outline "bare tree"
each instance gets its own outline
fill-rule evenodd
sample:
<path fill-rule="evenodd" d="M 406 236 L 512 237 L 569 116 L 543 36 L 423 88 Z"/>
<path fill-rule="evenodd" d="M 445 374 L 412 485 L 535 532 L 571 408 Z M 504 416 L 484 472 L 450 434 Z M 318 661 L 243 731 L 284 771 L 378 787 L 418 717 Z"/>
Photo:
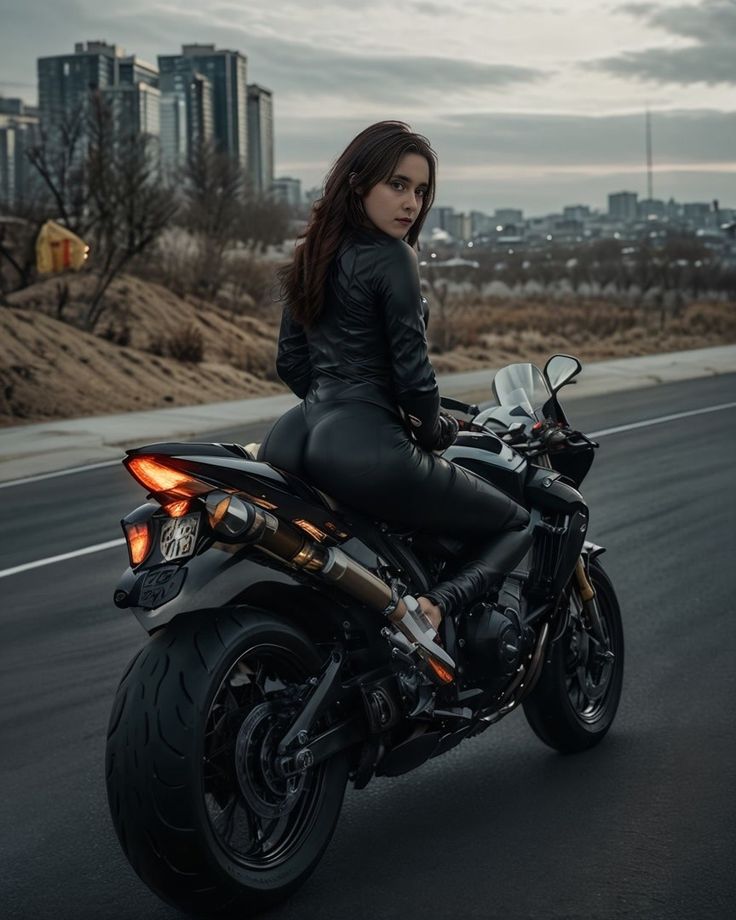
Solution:
<path fill-rule="evenodd" d="M 30 148 L 26 154 L 42 181 L 42 187 L 46 192 L 44 205 L 48 216 L 60 221 L 70 230 L 83 238 L 89 230 L 89 216 L 87 206 L 87 186 L 85 180 L 86 153 L 85 148 L 86 125 L 88 118 L 86 104 L 81 104 L 73 110 L 59 118 L 51 131 L 43 133 L 39 144 Z"/>
<path fill-rule="evenodd" d="M 200 257 L 195 276 L 195 284 L 200 293 L 211 296 L 216 295 L 223 281 L 226 248 L 238 237 L 238 228 L 242 219 L 243 199 L 243 171 L 238 162 L 217 150 L 212 142 L 204 142 L 194 151 L 184 171 L 184 204 L 183 219 L 185 227 L 197 237 L 200 247 Z"/>
<path fill-rule="evenodd" d="M 103 311 L 104 295 L 111 283 L 133 259 L 146 251 L 173 217 L 177 208 L 173 191 L 162 183 L 157 141 L 149 136 L 138 134 L 121 135 L 115 125 L 110 108 L 98 93 L 92 96 L 89 124 L 89 137 L 87 159 L 87 181 L 92 240 L 97 254 L 93 264 L 98 280 L 87 306 L 85 324 L 88 329 L 94 328 Z"/>
<path fill-rule="evenodd" d="M 152 138 L 139 134 L 121 134 L 114 122 L 112 110 L 99 91 L 95 91 L 73 114 L 63 119 L 51 137 L 44 137 L 41 144 L 30 151 L 29 158 L 47 189 L 46 216 L 58 220 L 91 244 L 90 270 L 96 275 L 96 282 L 83 317 L 84 328 L 93 330 L 104 309 L 104 296 L 111 283 L 132 259 L 148 249 L 176 211 L 173 193 L 161 181 L 157 147 Z"/>
<path fill-rule="evenodd" d="M 264 251 L 268 245 L 278 245 L 288 236 L 291 215 L 289 207 L 285 203 L 277 201 L 270 195 L 257 194 L 251 190 L 247 190 L 243 205 L 239 226 L 239 238 L 253 248 Z"/>

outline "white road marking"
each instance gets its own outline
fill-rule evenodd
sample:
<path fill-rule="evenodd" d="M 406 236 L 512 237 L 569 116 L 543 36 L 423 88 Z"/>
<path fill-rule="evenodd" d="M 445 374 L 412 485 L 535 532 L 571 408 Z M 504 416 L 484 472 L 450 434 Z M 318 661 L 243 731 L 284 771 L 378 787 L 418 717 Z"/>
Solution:
<path fill-rule="evenodd" d="M 612 434 L 649 426 L 681 418 L 720 410 L 735 407 L 736 403 L 729 403 L 716 406 L 674 414 L 590 433 L 589 437 L 601 437 Z M 123 454 L 119 459 L 90 464 L 4 482 L 0 482 L 0 489 L 26 484 L 77 473 L 114 466 L 122 463 Z"/>
<path fill-rule="evenodd" d="M 16 566 L 0 571 L 0 578 L 26 571 L 54 563 L 68 560 L 80 556 L 97 552 L 124 545 L 126 541 L 124 538 L 114 540 L 86 547 L 81 549 Z"/>
<path fill-rule="evenodd" d="M 592 438 L 601 437 L 613 434 L 651 426 L 679 419 L 722 410 L 736 407 L 736 402 L 731 402 L 725 404 L 687 411 L 632 423 L 592 432 L 588 436 Z"/>
<path fill-rule="evenodd" d="M 605 436 L 655 425 L 679 419 L 736 407 L 736 401 L 724 404 L 692 410 L 591 432 L 589 436 L 593 438 L 600 438 Z M 48 558 L 27 563 L 0 571 L 0 578 L 54 563 L 68 560 L 76 557 L 101 551 L 122 545 L 126 542 L 124 538 L 120 538 Z M 48 474 L 23 480 L 18 480 L 0 485 L 0 487 L 45 479 L 54 476 L 112 465 L 120 461 L 109 461 L 104 463 Z"/>
<path fill-rule="evenodd" d="M 49 479 L 85 471 L 108 467 L 121 464 L 123 459 L 123 454 L 119 459 L 101 462 L 47 473 L 0 483 L 0 489 Z"/>

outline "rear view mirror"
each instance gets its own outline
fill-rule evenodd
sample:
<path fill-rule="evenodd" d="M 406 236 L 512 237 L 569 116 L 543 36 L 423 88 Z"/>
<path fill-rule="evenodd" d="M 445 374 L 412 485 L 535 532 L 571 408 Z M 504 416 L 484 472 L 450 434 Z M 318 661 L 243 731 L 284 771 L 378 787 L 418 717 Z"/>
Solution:
<path fill-rule="evenodd" d="M 571 381 L 582 370 L 582 366 L 580 362 L 577 358 L 567 355 L 561 354 L 556 354 L 549 358 L 544 369 L 544 374 L 549 384 L 551 390 L 554 394 L 563 386 Z"/>

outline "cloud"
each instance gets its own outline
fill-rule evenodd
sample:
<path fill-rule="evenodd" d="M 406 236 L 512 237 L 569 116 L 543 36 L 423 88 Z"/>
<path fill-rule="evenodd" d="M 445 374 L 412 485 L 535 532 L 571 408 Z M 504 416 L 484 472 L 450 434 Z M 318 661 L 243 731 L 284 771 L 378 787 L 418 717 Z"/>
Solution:
<path fill-rule="evenodd" d="M 736 41 L 736 4 L 731 0 L 703 0 L 705 2 L 663 7 L 653 3 L 633 3 L 622 6 L 620 10 L 636 17 L 646 20 L 649 25 L 679 36 L 694 39 L 704 43 L 719 43 L 730 40 L 732 47 Z"/>
<path fill-rule="evenodd" d="M 438 203 L 485 210 L 515 203 L 535 211 L 551 210 L 578 201 L 603 204 L 607 192 L 628 188 L 646 194 L 644 114 L 601 116 L 490 113 L 465 113 L 411 120 L 413 128 L 427 135 L 439 155 Z M 652 112 L 655 195 L 693 200 L 711 196 L 736 206 L 736 113 L 702 109 Z M 321 183 L 330 165 L 353 136 L 371 122 L 367 118 L 320 118 L 288 121 L 279 128 L 277 168 L 280 173 L 301 176 L 306 188 Z"/>
<path fill-rule="evenodd" d="M 297 85 L 303 93 L 322 93 L 334 96 L 338 87 L 340 95 L 392 104 L 426 99 L 428 93 L 436 92 L 448 95 L 469 90 L 498 89 L 514 84 L 537 81 L 545 76 L 545 72 L 536 68 L 486 63 L 435 56 L 359 55 L 349 55 L 321 49 L 317 55 L 312 47 L 277 39 L 268 39 L 266 49 L 263 41 L 253 43 L 248 54 L 255 64 L 264 53 L 268 56 L 270 79 L 292 90 Z"/>
<path fill-rule="evenodd" d="M 480 167 L 490 173 L 497 168 L 578 168 L 582 169 L 619 168 L 644 163 L 645 130 L 643 113 L 603 116 L 561 115 L 489 112 L 485 113 L 463 113 L 413 120 L 412 127 L 428 136 L 440 155 L 440 171 Z M 736 162 L 736 112 L 700 109 L 688 110 L 654 111 L 651 118 L 655 162 L 712 164 Z M 280 131 L 280 159 L 315 163 L 315 158 L 320 156 L 325 166 L 356 133 L 368 124 L 368 119 L 291 119 Z"/>
<path fill-rule="evenodd" d="M 716 84 L 736 84 L 736 4 L 731 0 L 706 0 L 700 4 L 686 4 L 673 7 L 664 7 L 651 3 L 630 3 L 618 8 L 621 12 L 644 20 L 649 27 L 661 29 L 671 36 L 692 40 L 692 44 L 684 47 L 653 47 L 642 51 L 628 52 L 583 64 L 586 69 L 602 71 L 615 75 L 656 82 L 686 85 L 695 83 Z"/>

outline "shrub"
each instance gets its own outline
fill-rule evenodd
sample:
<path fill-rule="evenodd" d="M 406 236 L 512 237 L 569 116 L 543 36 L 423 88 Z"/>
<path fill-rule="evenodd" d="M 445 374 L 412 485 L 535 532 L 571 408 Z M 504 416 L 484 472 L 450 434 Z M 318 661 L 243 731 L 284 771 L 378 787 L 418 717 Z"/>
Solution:
<path fill-rule="evenodd" d="M 192 323 L 170 336 L 166 342 L 166 353 L 171 357 L 179 361 L 187 363 L 200 363 L 204 356 L 204 342 L 202 334 L 195 324 Z"/>

